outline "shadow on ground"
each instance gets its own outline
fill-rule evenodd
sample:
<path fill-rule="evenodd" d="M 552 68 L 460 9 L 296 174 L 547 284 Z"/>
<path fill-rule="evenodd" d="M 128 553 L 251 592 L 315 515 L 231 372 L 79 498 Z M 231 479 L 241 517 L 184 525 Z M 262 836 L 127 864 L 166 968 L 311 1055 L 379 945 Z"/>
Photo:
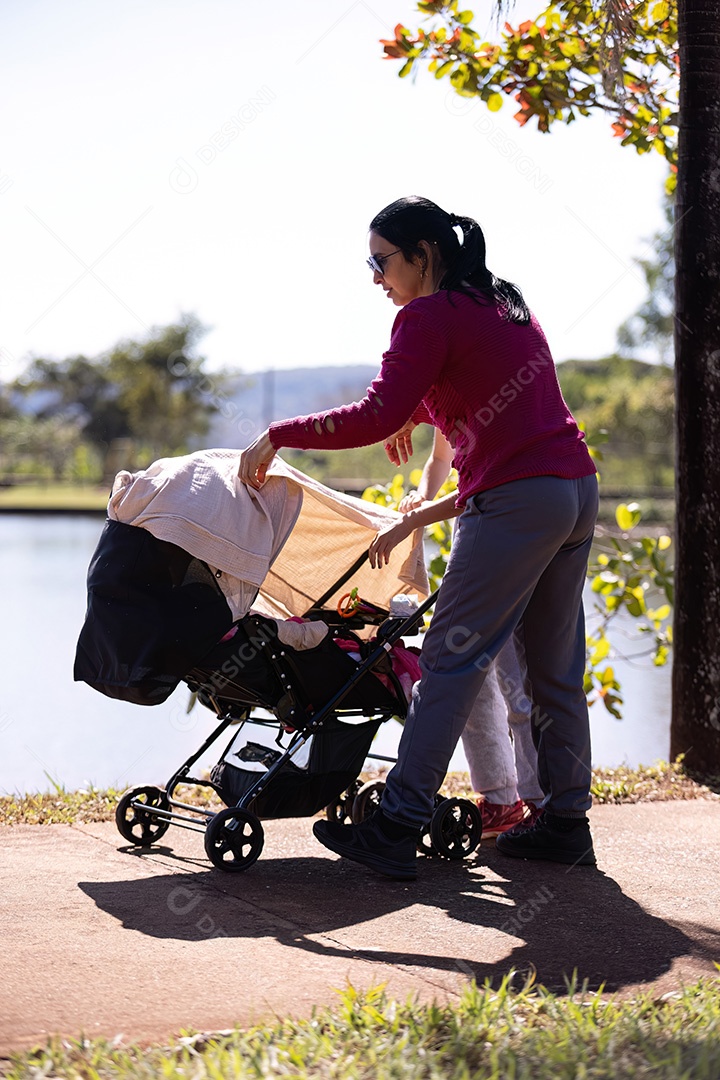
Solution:
<path fill-rule="evenodd" d="M 613 877 L 592 868 L 509 861 L 488 847 L 464 863 L 421 858 L 417 883 L 395 883 L 342 860 L 303 857 L 267 858 L 237 876 L 215 871 L 154 875 L 137 880 L 79 883 L 79 888 L 125 928 L 155 937 L 197 941 L 220 936 L 232 939 L 272 937 L 285 946 L 328 956 L 360 957 L 367 961 L 452 972 L 497 983 L 511 967 L 521 973 L 535 971 L 539 981 L 551 990 L 563 991 L 574 970 L 592 988 L 614 991 L 659 979 L 679 957 L 693 957 L 695 966 L 714 974 L 712 961 L 720 955 L 720 934 L 702 925 L 674 923 L 650 914 L 624 893 Z"/>

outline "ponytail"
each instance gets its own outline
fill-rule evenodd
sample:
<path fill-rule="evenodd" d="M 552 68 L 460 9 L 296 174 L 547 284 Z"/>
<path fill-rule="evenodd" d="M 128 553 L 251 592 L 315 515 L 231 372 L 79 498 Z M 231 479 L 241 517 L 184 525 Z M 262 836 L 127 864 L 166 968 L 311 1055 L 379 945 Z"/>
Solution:
<path fill-rule="evenodd" d="M 527 324 L 530 320 L 530 313 L 521 291 L 515 284 L 495 276 L 487 269 L 485 238 L 479 225 L 473 218 L 451 214 L 447 216 L 451 227 L 460 229 L 463 237 L 454 260 L 447 268 L 440 282 L 440 288 L 468 293 L 467 286 L 491 296 L 502 310 L 505 318 L 514 323 Z"/>
<path fill-rule="evenodd" d="M 370 224 L 370 228 L 402 251 L 407 261 L 424 256 L 420 241 L 434 245 L 438 250 L 441 275 L 437 288 L 448 290 L 448 296 L 452 304 L 451 292 L 456 291 L 464 293 L 477 303 L 481 303 L 477 293 L 498 306 L 506 320 L 526 325 L 530 320 L 530 313 L 520 290 L 517 286 L 493 275 L 486 266 L 485 238 L 479 225 L 473 218 L 448 213 L 432 201 L 418 196 L 412 196 L 397 200 L 380 211 Z M 462 241 L 458 235 L 458 229 L 462 235 Z"/>

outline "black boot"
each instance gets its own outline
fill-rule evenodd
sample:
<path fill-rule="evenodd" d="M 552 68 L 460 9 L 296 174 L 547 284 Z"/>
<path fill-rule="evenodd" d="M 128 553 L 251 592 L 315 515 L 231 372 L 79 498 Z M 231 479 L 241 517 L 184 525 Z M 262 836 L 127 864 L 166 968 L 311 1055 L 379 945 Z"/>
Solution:
<path fill-rule="evenodd" d="M 592 839 L 587 818 L 576 818 L 558 817 L 545 810 L 533 825 L 524 829 L 513 830 L 496 836 L 496 847 L 502 854 L 513 857 L 529 859 L 541 859 L 575 865 L 596 865 Z"/>
<path fill-rule="evenodd" d="M 414 880 L 417 875 L 417 845 L 420 830 L 384 818 L 381 810 L 377 810 L 371 817 L 357 825 L 348 825 L 321 820 L 314 822 L 313 834 L 325 847 L 340 855 L 365 865 L 386 876 L 400 880 Z"/>

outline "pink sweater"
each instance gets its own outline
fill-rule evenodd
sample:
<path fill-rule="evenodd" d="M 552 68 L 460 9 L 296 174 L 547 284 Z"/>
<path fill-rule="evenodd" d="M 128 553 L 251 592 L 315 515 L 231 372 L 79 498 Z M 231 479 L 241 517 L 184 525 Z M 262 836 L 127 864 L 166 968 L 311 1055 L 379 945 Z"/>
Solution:
<path fill-rule="evenodd" d="M 388 351 L 384 354 L 381 369 L 362 402 L 271 424 L 269 431 L 274 448 L 331 449 L 350 448 L 382 441 L 397 432 L 410 419 L 435 424 L 452 444 L 459 481 L 459 506 L 471 495 L 513 480 L 539 475 L 579 478 L 596 470 L 576 423 L 562 397 L 551 353 L 544 335 L 534 316 L 527 326 L 505 321 L 496 306 L 484 300 L 479 304 L 463 293 L 443 291 L 413 300 L 397 314 Z"/>

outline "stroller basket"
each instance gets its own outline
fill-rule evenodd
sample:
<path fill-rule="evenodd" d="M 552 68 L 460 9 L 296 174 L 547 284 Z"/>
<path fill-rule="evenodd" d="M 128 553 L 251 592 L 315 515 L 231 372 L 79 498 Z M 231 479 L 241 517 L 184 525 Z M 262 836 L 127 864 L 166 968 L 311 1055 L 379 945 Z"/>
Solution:
<path fill-rule="evenodd" d="M 352 784 L 361 770 L 382 720 L 376 719 L 357 724 L 352 724 L 337 720 L 328 720 L 322 730 L 311 735 L 309 756 L 305 767 L 299 767 L 290 759 L 283 760 L 270 786 L 245 804 L 244 797 L 258 781 L 259 772 L 242 767 L 243 756 L 255 744 L 248 744 L 237 753 L 238 766 L 227 760 L 220 761 L 211 772 L 211 778 L 224 802 L 230 807 L 243 801 L 243 807 L 262 818 L 310 816 L 323 809 Z M 258 757 L 262 756 L 268 766 L 280 761 L 283 755 L 266 747 L 258 747 Z"/>

